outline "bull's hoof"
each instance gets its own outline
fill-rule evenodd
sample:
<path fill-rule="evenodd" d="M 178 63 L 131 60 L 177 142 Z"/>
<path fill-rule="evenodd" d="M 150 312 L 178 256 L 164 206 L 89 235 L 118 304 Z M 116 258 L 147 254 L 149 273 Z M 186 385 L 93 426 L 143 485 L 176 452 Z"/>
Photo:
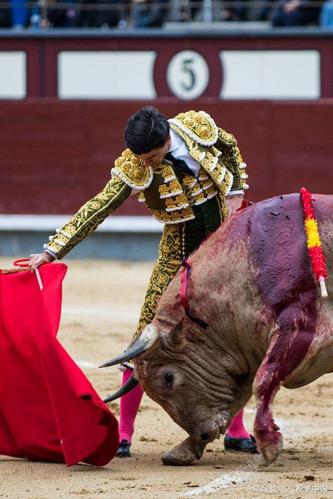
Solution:
<path fill-rule="evenodd" d="M 190 436 L 180 444 L 162 456 L 162 461 L 164 465 L 181 466 L 187 466 L 193 463 L 193 461 L 198 460 L 202 457 L 203 452 L 207 444 L 200 441 L 193 440 Z"/>
<path fill-rule="evenodd" d="M 260 452 L 261 458 L 259 463 L 263 466 L 267 466 L 273 463 L 278 457 L 281 451 L 283 446 L 282 441 L 282 437 L 280 433 L 278 433 L 279 438 L 277 439 L 275 438 L 273 443 L 267 444 L 267 442 L 258 442 L 258 449 Z"/>

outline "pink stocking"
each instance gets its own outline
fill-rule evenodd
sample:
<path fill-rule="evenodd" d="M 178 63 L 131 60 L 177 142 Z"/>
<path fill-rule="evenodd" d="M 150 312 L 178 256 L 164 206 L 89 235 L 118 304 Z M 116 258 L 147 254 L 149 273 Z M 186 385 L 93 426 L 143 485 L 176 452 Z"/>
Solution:
<path fill-rule="evenodd" d="M 250 438 L 250 434 L 249 433 L 246 429 L 243 422 L 243 409 L 240 411 L 233 417 L 227 430 L 227 435 L 232 438 Z"/>
<path fill-rule="evenodd" d="M 123 396 L 120 400 L 120 409 L 119 432 L 119 443 L 124 439 L 131 443 L 134 430 L 134 424 L 141 400 L 143 395 L 143 391 L 140 385 L 138 385 L 127 394 Z M 123 374 L 122 385 L 124 385 L 131 376 L 133 372 L 130 368 L 126 368 Z"/>

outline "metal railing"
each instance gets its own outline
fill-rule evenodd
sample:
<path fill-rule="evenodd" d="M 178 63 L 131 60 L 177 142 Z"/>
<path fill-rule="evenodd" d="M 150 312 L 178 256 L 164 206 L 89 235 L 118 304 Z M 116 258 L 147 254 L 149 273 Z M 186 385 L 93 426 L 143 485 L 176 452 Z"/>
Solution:
<path fill-rule="evenodd" d="M 161 27 L 167 22 L 183 23 L 196 21 L 200 22 L 231 21 L 270 21 L 272 12 L 281 4 L 281 0 L 160 0 L 113 0 L 107 1 L 91 0 L 71 1 L 41 0 L 28 2 L 24 0 L 10 1 L 0 1 L 0 28 L 23 28 L 46 29 L 54 27 L 61 28 L 88 28 Z M 318 24 L 320 7 L 324 2 L 317 0 L 308 1 L 302 0 L 302 9 L 317 11 L 312 24 Z M 290 0 L 289 3 L 296 2 L 298 0 Z"/>

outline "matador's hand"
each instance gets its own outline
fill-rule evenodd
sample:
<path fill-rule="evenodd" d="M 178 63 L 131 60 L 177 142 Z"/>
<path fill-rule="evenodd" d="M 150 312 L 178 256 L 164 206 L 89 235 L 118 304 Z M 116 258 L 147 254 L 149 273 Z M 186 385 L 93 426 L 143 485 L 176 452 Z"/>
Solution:
<path fill-rule="evenodd" d="M 44 264 L 47 263 L 51 263 L 55 258 L 48 253 L 46 252 L 41 253 L 43 254 L 32 254 L 30 257 L 29 262 L 29 266 L 31 271 L 35 271 L 39 266 Z"/>

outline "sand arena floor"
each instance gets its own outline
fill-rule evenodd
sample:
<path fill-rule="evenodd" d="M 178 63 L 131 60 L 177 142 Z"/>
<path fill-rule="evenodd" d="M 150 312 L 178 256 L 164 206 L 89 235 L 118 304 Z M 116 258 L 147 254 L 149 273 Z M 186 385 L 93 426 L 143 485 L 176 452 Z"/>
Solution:
<path fill-rule="evenodd" d="M 91 498 L 107 499 L 112 498 L 128 499 L 147 498 L 172 499 L 184 497 L 241 498 L 322 498 L 333 497 L 333 477 L 332 468 L 333 446 L 333 375 L 327 375 L 307 387 L 296 390 L 281 389 L 274 404 L 274 415 L 284 434 L 284 450 L 278 461 L 267 468 L 259 468 L 257 456 L 224 452 L 222 439 L 211 443 L 200 462 L 190 467 L 163 467 L 160 458 L 163 453 L 181 441 L 186 436 L 161 408 L 145 396 L 138 415 L 131 459 L 115 459 L 103 469 L 80 464 L 69 468 L 63 465 L 31 462 L 1 456 L 0 461 L 1 479 L 0 498 L 26 499 Z M 63 309 L 59 340 L 80 366 L 103 398 L 120 385 L 120 371 L 116 368 L 98 370 L 96 365 L 123 351 L 135 327 L 152 264 L 93 261 L 68 261 L 69 269 L 64 285 Z M 252 427 L 254 415 L 254 404 L 252 400 L 245 410 L 247 426 Z M 10 259 L 0 259 L 0 267 L 9 267 Z M 118 401 L 109 405 L 114 413 L 118 415 Z"/>

